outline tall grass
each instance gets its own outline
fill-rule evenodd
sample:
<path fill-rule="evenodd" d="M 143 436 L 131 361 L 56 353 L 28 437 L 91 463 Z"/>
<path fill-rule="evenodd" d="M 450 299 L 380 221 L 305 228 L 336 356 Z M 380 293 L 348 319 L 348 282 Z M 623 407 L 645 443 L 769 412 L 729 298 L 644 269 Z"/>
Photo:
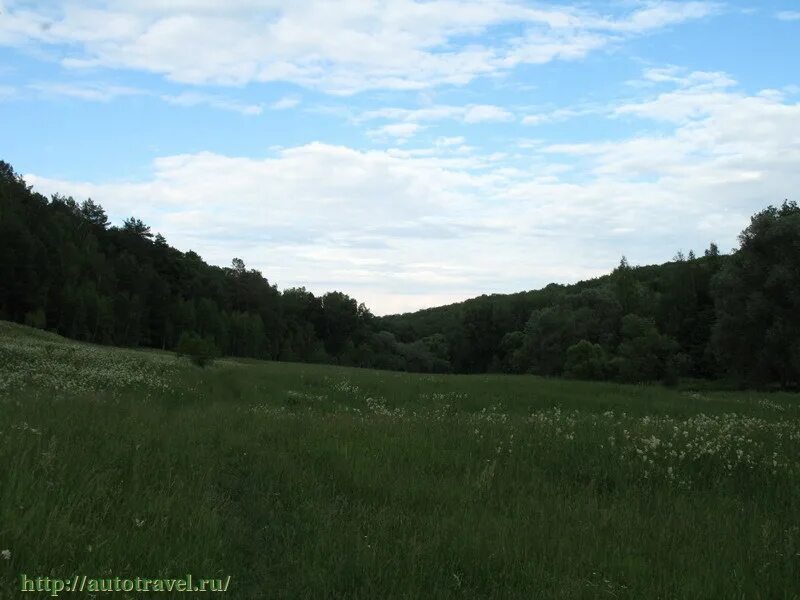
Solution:
<path fill-rule="evenodd" d="M 230 598 L 799 598 L 800 592 L 800 398 L 786 394 L 671 391 L 664 388 L 556 381 L 531 377 L 414 375 L 323 366 L 222 360 L 204 371 L 168 354 L 94 347 L 0 323 L 0 548 L 10 555 L 0 561 L 0 598 L 18 598 L 18 574 L 56 576 L 231 577 Z"/>

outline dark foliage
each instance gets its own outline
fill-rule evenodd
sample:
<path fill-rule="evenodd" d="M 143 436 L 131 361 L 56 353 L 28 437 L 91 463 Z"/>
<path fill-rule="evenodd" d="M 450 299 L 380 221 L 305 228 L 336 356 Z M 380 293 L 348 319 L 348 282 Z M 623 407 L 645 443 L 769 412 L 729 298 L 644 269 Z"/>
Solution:
<path fill-rule="evenodd" d="M 83 341 L 124 346 L 145 346 L 175 350 L 183 334 L 194 334 L 214 345 L 224 355 L 303 361 L 358 362 L 354 348 L 367 336 L 371 314 L 345 294 L 335 293 L 318 298 L 303 289 L 276 290 L 258 271 L 246 268 L 243 260 L 233 259 L 230 269 L 207 265 L 195 252 L 181 252 L 169 246 L 161 235 L 154 235 L 146 224 L 132 216 L 119 227 L 110 227 L 104 209 L 90 199 L 82 203 L 57 195 L 49 199 L 33 192 L 7 163 L 0 163 L 0 318 L 23 322 Z"/>
<path fill-rule="evenodd" d="M 713 351 L 727 374 L 746 383 L 765 384 L 775 382 L 785 387 L 800 384 L 800 208 L 796 203 L 787 201 L 780 208 L 770 207 L 752 217 L 750 225 L 740 235 L 741 249 L 729 258 L 713 283 L 717 318 L 713 328 Z"/>
<path fill-rule="evenodd" d="M 678 252 L 673 261 L 659 266 L 630 267 L 625 257 L 610 275 L 568 286 L 550 285 L 540 290 L 508 295 L 483 296 L 452 305 L 378 319 L 379 325 L 408 344 L 436 333 L 446 337 L 453 369 L 459 372 L 495 371 L 588 379 L 614 379 L 627 382 L 661 381 L 672 386 L 682 377 L 732 380 L 744 385 L 798 387 L 800 381 L 800 207 L 788 201 L 779 208 L 770 207 L 754 216 L 750 226 L 740 235 L 741 248 L 730 255 L 721 255 L 715 242 L 700 256 Z"/>
<path fill-rule="evenodd" d="M 181 334 L 175 353 L 179 356 L 186 356 L 195 366 L 204 367 L 210 365 L 217 356 L 218 351 L 212 340 L 208 338 L 204 338 L 193 332 L 185 332 Z"/>
<path fill-rule="evenodd" d="M 49 199 L 33 192 L 8 164 L 0 161 L 0 317 L 95 343 L 175 349 L 185 340 L 199 341 L 225 355 L 294 361 L 327 362 L 375 368 L 437 372 L 506 372 L 634 382 L 657 381 L 673 384 L 681 377 L 712 378 L 724 376 L 749 384 L 794 386 L 800 379 L 800 208 L 788 202 L 755 215 L 741 237 L 741 249 L 726 257 L 713 242 L 700 258 L 678 252 L 673 262 L 658 266 L 630 267 L 624 258 L 610 275 L 568 286 L 552 284 L 540 290 L 507 295 L 482 296 L 462 303 L 376 319 L 364 305 L 338 291 L 318 297 L 301 287 L 282 291 L 237 257 L 227 269 L 206 264 L 195 252 L 178 252 L 140 220 L 130 216 L 121 227 L 112 227 L 101 205 L 56 195 Z"/>

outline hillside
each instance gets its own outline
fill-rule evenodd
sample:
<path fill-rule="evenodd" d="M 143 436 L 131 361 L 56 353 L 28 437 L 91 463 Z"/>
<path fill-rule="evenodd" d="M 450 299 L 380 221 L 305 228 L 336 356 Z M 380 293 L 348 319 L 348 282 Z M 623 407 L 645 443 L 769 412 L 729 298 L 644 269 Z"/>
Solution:
<path fill-rule="evenodd" d="M 49 199 L 33 192 L 8 163 L 0 163 L 0 281 L 0 317 L 86 342 L 174 350 L 185 337 L 200 338 L 223 355 L 421 372 L 524 373 L 580 379 L 676 384 L 683 378 L 728 379 L 741 386 L 800 386 L 800 263 L 800 208 L 789 201 L 756 214 L 741 235 L 742 247 L 732 255 L 722 257 L 713 243 L 698 258 L 691 252 L 663 265 L 632 267 L 624 259 L 610 275 L 568 286 L 552 284 L 540 290 L 476 298 L 463 303 L 376 319 L 367 307 L 342 292 L 329 292 L 319 297 L 303 288 L 281 290 L 237 257 L 228 269 L 206 264 L 197 253 L 178 251 L 135 216 L 113 227 L 100 204 L 56 195 Z"/>
<path fill-rule="evenodd" d="M 575 295 L 587 290 L 597 290 L 610 289 L 614 284 L 616 274 L 611 273 L 596 278 L 566 285 L 552 283 L 543 288 L 506 294 L 486 294 L 459 302 L 400 314 L 389 315 L 377 318 L 379 325 L 395 333 L 404 342 L 447 331 L 452 331 L 458 328 L 467 314 L 484 306 L 492 306 L 495 311 L 504 311 L 510 314 L 509 324 L 511 331 L 523 328 L 532 311 L 555 305 L 564 296 Z M 682 262 L 671 261 L 660 265 L 634 266 L 629 270 L 632 276 L 641 286 L 652 291 L 660 291 L 668 287 L 668 282 L 677 279 L 685 266 Z M 704 257 L 692 259 L 699 268 L 715 273 L 724 263 L 728 256 L 718 254 L 714 260 Z"/>
<path fill-rule="evenodd" d="M 652 366 L 637 366 L 626 380 L 655 380 L 685 376 L 712 378 L 719 374 L 710 346 L 715 310 L 711 281 L 731 257 L 719 255 L 713 245 L 703 257 L 683 259 L 661 265 L 630 267 L 624 262 L 612 274 L 571 285 L 550 284 L 544 289 L 505 295 L 493 294 L 446 306 L 377 319 L 379 326 L 391 332 L 401 341 L 410 343 L 441 334 L 447 341 L 454 370 L 465 372 L 529 372 L 547 375 L 568 375 L 592 379 L 613 377 L 612 361 L 624 342 L 623 319 L 633 320 L 634 337 L 650 336 L 653 346 L 661 346 L 663 350 L 653 351 Z M 595 373 L 570 370 L 566 360 L 569 348 L 583 340 L 589 341 L 603 363 Z"/>

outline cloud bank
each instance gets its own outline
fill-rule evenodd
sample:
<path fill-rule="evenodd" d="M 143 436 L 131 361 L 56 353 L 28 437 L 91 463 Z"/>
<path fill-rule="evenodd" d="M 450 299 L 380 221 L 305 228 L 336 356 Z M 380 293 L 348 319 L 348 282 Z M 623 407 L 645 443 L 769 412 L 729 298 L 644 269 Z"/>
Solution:
<path fill-rule="evenodd" d="M 444 84 L 464 85 L 478 77 L 505 72 L 520 65 L 545 63 L 556 60 L 575 60 L 629 38 L 713 14 L 719 7 L 713 2 L 635 2 L 611 16 L 593 10 L 556 4 L 533 5 L 507 0 L 488 2 L 477 0 L 386 0 L 381 2 L 309 0 L 231 0 L 224 2 L 205 0 L 66 0 L 59 3 L 7 1 L 0 22 L 0 45 L 60 48 L 60 64 L 72 69 L 102 68 L 129 69 L 159 74 L 173 81 L 191 84 L 241 85 L 252 82 L 285 81 L 335 94 L 350 94 L 371 89 L 416 90 Z"/>
<path fill-rule="evenodd" d="M 67 192 L 81 198 L 91 196 L 106 206 L 117 222 L 133 211 L 182 249 L 194 249 L 213 262 L 226 265 L 233 256 L 241 256 L 282 286 L 305 285 L 318 292 L 338 288 L 366 301 L 379 313 L 409 310 L 491 292 L 514 291 L 595 276 L 611 269 L 625 252 L 636 263 L 667 261 L 678 249 L 701 251 L 712 239 L 729 249 L 751 214 L 770 203 L 777 204 L 800 186 L 800 105 L 786 92 L 768 89 L 748 96 L 725 73 L 648 71 L 642 78 L 657 85 L 650 97 L 606 108 L 606 119 L 628 119 L 673 127 L 669 133 L 642 133 L 619 140 L 533 145 L 517 156 L 458 152 L 463 138 L 442 138 L 428 148 L 364 150 L 318 142 L 281 150 L 271 157 L 247 158 L 205 152 L 159 158 L 153 165 L 153 176 L 146 181 L 99 184 L 53 180 L 30 174 L 27 179 L 41 192 Z"/>

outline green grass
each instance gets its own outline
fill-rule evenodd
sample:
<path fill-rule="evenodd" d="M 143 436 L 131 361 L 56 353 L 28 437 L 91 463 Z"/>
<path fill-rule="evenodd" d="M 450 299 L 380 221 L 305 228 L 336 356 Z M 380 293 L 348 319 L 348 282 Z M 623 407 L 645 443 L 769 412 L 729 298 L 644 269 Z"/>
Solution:
<path fill-rule="evenodd" d="M 169 354 L 90 346 L 0 321 L 0 551 L 9 550 L 10 559 L 0 559 L 0 598 L 37 597 L 18 593 L 18 575 L 154 577 L 231 577 L 229 598 L 800 598 L 800 399 L 797 395 L 683 390 L 549 380 L 533 377 L 416 375 L 314 365 L 222 360 L 204 371 Z"/>

